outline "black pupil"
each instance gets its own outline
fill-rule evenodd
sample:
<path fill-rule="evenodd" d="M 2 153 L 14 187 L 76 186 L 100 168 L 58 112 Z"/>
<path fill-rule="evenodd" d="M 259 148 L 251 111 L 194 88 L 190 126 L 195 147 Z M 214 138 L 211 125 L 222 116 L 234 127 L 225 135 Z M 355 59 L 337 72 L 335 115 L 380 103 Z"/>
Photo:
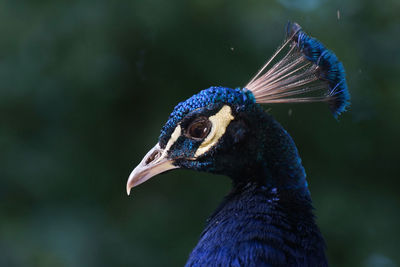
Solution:
<path fill-rule="evenodd" d="M 191 137 L 200 139 L 205 138 L 208 133 L 210 129 L 210 122 L 207 120 L 200 120 L 202 121 L 198 121 L 194 122 L 190 125 L 188 133 Z"/>

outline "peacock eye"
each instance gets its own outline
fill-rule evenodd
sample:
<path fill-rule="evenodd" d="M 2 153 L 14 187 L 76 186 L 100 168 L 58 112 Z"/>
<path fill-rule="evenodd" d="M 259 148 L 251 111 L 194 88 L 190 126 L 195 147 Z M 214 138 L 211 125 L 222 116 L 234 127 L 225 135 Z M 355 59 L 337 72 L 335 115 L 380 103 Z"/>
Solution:
<path fill-rule="evenodd" d="M 187 129 L 186 134 L 189 138 L 192 138 L 198 140 L 204 139 L 209 133 L 211 129 L 212 125 L 208 118 L 204 117 L 200 117 L 191 122 Z"/>

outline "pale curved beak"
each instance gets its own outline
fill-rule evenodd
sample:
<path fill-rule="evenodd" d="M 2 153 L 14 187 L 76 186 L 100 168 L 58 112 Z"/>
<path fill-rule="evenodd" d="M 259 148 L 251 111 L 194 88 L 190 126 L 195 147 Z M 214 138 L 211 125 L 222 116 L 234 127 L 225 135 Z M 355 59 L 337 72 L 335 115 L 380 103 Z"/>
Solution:
<path fill-rule="evenodd" d="M 131 188 L 137 186 L 158 174 L 159 174 L 172 169 L 178 168 L 178 166 L 173 165 L 173 160 L 167 158 L 167 152 L 160 148 L 159 144 L 155 145 L 145 156 L 139 164 L 131 173 L 128 179 L 126 187 L 127 194 L 130 195 Z"/>

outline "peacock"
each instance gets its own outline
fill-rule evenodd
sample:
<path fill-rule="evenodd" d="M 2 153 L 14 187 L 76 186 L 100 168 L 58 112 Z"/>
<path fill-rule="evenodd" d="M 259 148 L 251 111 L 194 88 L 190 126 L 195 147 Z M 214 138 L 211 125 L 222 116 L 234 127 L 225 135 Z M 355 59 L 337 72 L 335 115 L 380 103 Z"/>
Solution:
<path fill-rule="evenodd" d="M 188 258 L 185 266 L 328 266 L 325 251 L 326 246 L 313 214 L 313 208 L 305 173 L 296 145 L 286 130 L 263 108 L 260 104 L 326 102 L 335 119 L 348 108 L 350 97 L 346 83 L 344 67 L 333 52 L 329 50 L 316 39 L 306 34 L 298 24 L 289 22 L 286 27 L 286 37 L 284 42 L 245 87 L 233 89 L 219 86 L 214 86 L 204 90 L 177 105 L 162 128 L 158 143 L 148 152 L 140 163 L 130 174 L 126 188 L 129 195 L 132 188 L 165 171 L 179 168 L 225 175 L 232 179 L 232 189 L 213 214 L 209 218 L 197 244 Z"/>

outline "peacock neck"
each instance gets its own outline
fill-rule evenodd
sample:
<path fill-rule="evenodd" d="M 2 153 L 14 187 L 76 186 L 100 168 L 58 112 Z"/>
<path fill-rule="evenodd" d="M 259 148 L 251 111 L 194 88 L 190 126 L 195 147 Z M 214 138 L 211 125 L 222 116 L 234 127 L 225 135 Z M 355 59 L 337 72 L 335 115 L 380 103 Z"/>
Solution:
<path fill-rule="evenodd" d="M 292 189 L 304 194 L 309 195 L 305 172 L 296 146 L 293 140 L 287 131 L 270 115 L 262 110 L 256 109 L 250 117 L 245 119 L 250 121 L 249 125 L 255 125 L 248 130 L 248 134 L 246 142 L 239 152 L 241 155 L 239 164 L 241 164 L 240 171 L 236 170 L 228 174 L 233 181 L 235 187 L 252 182 L 267 186 L 268 187 L 282 189 L 280 190 Z"/>
<path fill-rule="evenodd" d="M 228 195 L 210 218 L 199 242 L 191 254 L 186 266 L 271 266 L 269 264 L 276 266 L 327 266 L 324 251 L 325 247 L 324 242 L 319 230 L 314 221 L 311 201 L 308 195 L 300 194 L 295 194 L 291 191 L 261 185 L 256 182 L 250 182 L 246 184 L 237 184 Z"/>

